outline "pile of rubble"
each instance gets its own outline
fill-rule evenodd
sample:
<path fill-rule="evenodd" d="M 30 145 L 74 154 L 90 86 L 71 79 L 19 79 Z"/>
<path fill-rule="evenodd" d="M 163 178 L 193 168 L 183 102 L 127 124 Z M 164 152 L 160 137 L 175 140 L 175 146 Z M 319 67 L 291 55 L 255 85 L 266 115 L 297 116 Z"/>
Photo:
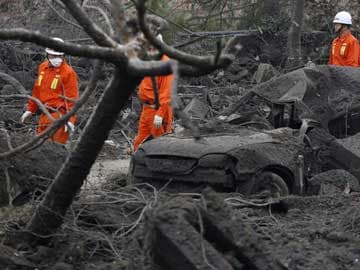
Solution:
<path fill-rule="evenodd" d="M 360 261 L 359 251 L 360 198 L 358 192 L 351 195 L 334 194 L 330 196 L 288 197 L 270 201 L 260 197 L 245 198 L 237 194 L 222 194 L 207 190 L 201 194 L 168 194 L 154 190 L 148 187 L 151 191 L 141 190 L 137 187 L 118 188 L 111 191 L 99 190 L 84 196 L 74 203 L 72 210 L 66 217 L 64 226 L 49 244 L 39 246 L 35 248 L 20 246 L 16 249 L 0 245 L 0 259 L 2 267 L 12 269 L 75 269 L 107 270 L 124 269 L 190 269 L 194 270 L 207 269 L 255 269 L 259 270 L 272 269 L 358 269 Z M 21 215 L 22 221 L 26 222 L 32 210 L 27 207 Z M 11 226 L 6 229 L 11 233 L 14 229 Z"/>

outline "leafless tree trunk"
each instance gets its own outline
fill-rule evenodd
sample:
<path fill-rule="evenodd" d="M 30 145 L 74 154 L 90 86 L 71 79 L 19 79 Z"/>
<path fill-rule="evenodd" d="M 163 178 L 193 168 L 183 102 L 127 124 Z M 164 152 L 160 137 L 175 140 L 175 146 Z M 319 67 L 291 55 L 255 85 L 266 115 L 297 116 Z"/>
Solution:
<path fill-rule="evenodd" d="M 301 34 L 303 22 L 304 10 L 304 0 L 292 0 L 292 9 L 291 24 L 288 35 L 288 68 L 294 68 L 302 66 L 301 43 Z"/>
<path fill-rule="evenodd" d="M 140 81 L 140 78 L 136 78 L 127 73 L 123 68 L 117 67 L 109 84 L 96 108 L 81 137 L 79 142 L 68 158 L 64 166 L 47 192 L 44 198 L 38 207 L 36 213 L 33 217 L 28 225 L 28 230 L 37 235 L 51 235 L 61 224 L 64 216 L 74 197 L 79 190 L 90 169 L 102 147 L 111 129 L 117 118 L 118 114 Z"/>

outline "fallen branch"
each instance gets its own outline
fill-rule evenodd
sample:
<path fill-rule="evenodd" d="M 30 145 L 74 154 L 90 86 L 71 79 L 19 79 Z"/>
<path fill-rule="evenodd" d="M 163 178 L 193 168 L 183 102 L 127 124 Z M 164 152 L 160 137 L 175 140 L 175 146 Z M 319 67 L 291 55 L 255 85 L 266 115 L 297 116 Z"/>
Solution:
<path fill-rule="evenodd" d="M 1 72 L 0 73 L 0 78 L 6 82 L 10 84 L 22 94 L 27 94 L 27 92 L 23 85 L 16 79 L 13 77 L 5 73 Z"/>
<path fill-rule="evenodd" d="M 275 204 L 279 202 L 278 200 L 271 200 L 263 203 L 259 203 L 253 202 L 250 200 L 246 200 L 240 197 L 232 197 L 224 199 L 224 202 L 229 205 L 237 207 L 253 206 L 256 207 L 263 207 Z"/>
<path fill-rule="evenodd" d="M 52 117 L 52 116 L 46 108 L 44 104 L 38 99 L 32 96 L 28 95 L 0 95 L 0 98 L 20 98 L 29 99 L 35 102 L 39 108 L 52 122 L 56 121 L 56 119 Z"/>
<path fill-rule="evenodd" d="M 6 181 L 6 188 L 8 195 L 8 205 L 11 206 L 12 206 L 12 201 L 13 199 L 11 193 L 11 180 L 8 170 L 8 168 L 4 168 L 4 172 Z"/>
<path fill-rule="evenodd" d="M 7 129 L 3 128 L 0 128 L 1 131 L 5 134 L 6 140 L 8 147 L 9 150 L 12 150 L 13 148 L 12 144 L 11 143 L 11 138 L 9 134 Z"/>

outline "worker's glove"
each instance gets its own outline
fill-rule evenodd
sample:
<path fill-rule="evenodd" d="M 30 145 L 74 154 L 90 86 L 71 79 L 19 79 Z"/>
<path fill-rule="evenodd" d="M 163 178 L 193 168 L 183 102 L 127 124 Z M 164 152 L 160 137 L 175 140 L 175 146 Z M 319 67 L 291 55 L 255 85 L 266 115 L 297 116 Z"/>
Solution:
<path fill-rule="evenodd" d="M 226 120 L 227 116 L 221 115 L 217 117 L 219 120 L 224 121 Z"/>
<path fill-rule="evenodd" d="M 31 116 L 32 118 L 32 112 L 28 111 L 25 111 L 22 115 L 20 119 L 21 124 L 22 123 L 25 123 Z"/>
<path fill-rule="evenodd" d="M 310 59 L 305 65 L 305 67 L 314 68 L 316 66 L 315 63 L 313 63 Z"/>
<path fill-rule="evenodd" d="M 64 131 L 66 132 L 70 131 L 68 132 L 73 133 L 75 128 L 74 124 L 72 122 L 68 121 L 65 125 Z"/>
<path fill-rule="evenodd" d="M 154 123 L 153 123 L 155 128 L 157 129 L 161 127 L 162 126 L 163 118 L 161 116 L 155 115 L 154 119 Z"/>

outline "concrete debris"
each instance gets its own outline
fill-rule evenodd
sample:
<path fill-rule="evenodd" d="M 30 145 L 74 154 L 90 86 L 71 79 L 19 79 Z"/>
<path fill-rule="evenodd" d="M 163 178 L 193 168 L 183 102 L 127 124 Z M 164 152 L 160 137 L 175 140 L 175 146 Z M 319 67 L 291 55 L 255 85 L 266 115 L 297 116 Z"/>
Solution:
<path fill-rule="evenodd" d="M 265 244 L 260 236 L 248 223 L 245 217 L 234 219 L 230 214 L 230 210 L 221 198 L 215 193 L 208 190 L 205 194 L 204 205 L 199 205 L 192 203 L 180 203 L 174 199 L 166 205 L 152 212 L 152 216 L 148 218 L 149 222 L 153 222 L 155 220 L 154 224 L 148 224 L 150 228 L 154 228 L 155 234 L 155 239 L 153 242 L 155 253 L 154 258 L 158 264 L 166 269 L 192 269 L 196 270 L 205 269 L 241 269 L 268 270 L 285 269 L 279 260 L 264 249 Z"/>
<path fill-rule="evenodd" d="M 208 105 L 199 100 L 198 98 L 194 97 L 190 102 L 184 109 L 184 112 L 188 114 L 191 118 L 196 119 L 201 119 L 201 120 L 205 119 L 205 118 L 208 113 L 210 109 Z"/>
<path fill-rule="evenodd" d="M 280 74 L 272 65 L 264 63 L 261 63 L 258 67 L 257 71 L 254 73 L 252 81 L 258 84 L 269 80 L 274 77 L 279 75 Z"/>

